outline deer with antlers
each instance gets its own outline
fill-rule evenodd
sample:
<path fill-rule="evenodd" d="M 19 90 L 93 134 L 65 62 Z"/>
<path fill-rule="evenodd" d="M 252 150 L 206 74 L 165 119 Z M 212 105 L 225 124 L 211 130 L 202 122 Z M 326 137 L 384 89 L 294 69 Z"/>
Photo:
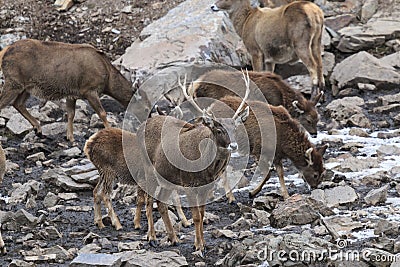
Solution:
<path fill-rule="evenodd" d="M 204 251 L 205 243 L 203 229 L 203 222 L 205 206 L 205 194 L 193 193 L 197 187 L 205 187 L 217 179 L 224 172 L 230 157 L 230 153 L 235 146 L 231 141 L 230 136 L 224 126 L 215 120 L 214 116 L 201 109 L 187 93 L 186 83 L 180 83 L 182 91 L 187 98 L 202 115 L 190 123 L 168 116 L 157 116 L 147 119 L 139 128 L 136 134 L 112 128 L 102 130 L 90 137 L 85 146 L 84 151 L 87 156 L 99 170 L 100 177 L 97 185 L 94 190 L 95 222 L 98 226 L 103 227 L 100 205 L 103 200 L 108 209 L 108 213 L 114 226 L 119 230 L 121 225 L 111 203 L 110 196 L 112 184 L 118 179 L 123 182 L 131 184 L 138 184 L 147 193 L 140 191 L 140 195 L 145 197 L 138 198 L 138 208 L 146 201 L 146 212 L 148 223 L 148 240 L 153 244 L 156 238 L 152 214 L 153 197 L 157 198 L 157 206 L 166 227 L 169 241 L 173 244 L 179 243 L 168 214 L 166 201 L 174 189 L 164 185 L 163 183 L 179 186 L 186 191 L 191 208 L 195 229 L 195 240 L 194 245 L 197 250 Z M 231 122 L 237 125 L 246 120 L 249 109 L 243 108 L 245 100 L 243 98 L 243 104 L 239 104 Z M 139 225 L 140 209 L 137 209 L 134 220 L 135 226 Z M 171 162 L 172 158 L 179 162 Z"/>

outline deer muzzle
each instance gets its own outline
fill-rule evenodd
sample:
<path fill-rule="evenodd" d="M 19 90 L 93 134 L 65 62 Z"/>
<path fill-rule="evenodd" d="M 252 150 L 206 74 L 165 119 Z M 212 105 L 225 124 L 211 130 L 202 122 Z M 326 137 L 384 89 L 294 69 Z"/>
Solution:
<path fill-rule="evenodd" d="M 230 143 L 227 149 L 229 150 L 227 151 L 234 152 L 238 149 L 238 144 L 235 142 L 231 142 L 233 143 Z"/>

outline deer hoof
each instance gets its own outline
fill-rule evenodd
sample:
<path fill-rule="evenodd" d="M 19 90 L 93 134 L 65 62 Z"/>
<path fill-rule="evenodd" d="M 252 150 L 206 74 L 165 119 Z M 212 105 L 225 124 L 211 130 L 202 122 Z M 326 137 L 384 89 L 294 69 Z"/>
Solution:
<path fill-rule="evenodd" d="M 252 192 L 249 192 L 249 198 L 254 198 L 256 194 Z"/>
<path fill-rule="evenodd" d="M 156 248 L 158 245 L 156 240 L 150 240 L 149 243 L 150 246 Z"/>
<path fill-rule="evenodd" d="M 228 205 L 229 204 L 233 206 L 237 206 L 238 204 L 238 203 L 236 199 L 234 200 L 228 201 Z"/>
<path fill-rule="evenodd" d="M 182 221 L 182 225 L 185 229 L 186 228 L 188 227 L 192 224 L 187 221 Z"/>
<path fill-rule="evenodd" d="M 198 256 L 202 258 L 204 258 L 205 252 L 205 248 L 199 248 L 197 249 L 195 245 L 194 247 L 195 253 L 194 251 L 193 255 Z"/>
<path fill-rule="evenodd" d="M 5 255 L 7 252 L 5 247 L 1 247 L 3 248 L 0 248 L 0 255 Z"/>

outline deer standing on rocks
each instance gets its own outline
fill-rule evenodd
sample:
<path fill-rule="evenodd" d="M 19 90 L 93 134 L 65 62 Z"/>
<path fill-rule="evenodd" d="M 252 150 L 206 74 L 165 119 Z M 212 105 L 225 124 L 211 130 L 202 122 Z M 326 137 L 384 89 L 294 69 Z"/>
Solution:
<path fill-rule="evenodd" d="M 284 107 L 280 106 L 276 107 L 259 101 L 246 101 L 251 110 L 247 120 L 243 123 L 248 135 L 248 139 L 250 150 L 250 154 L 254 155 L 259 161 L 259 167 L 263 173 L 267 173 L 265 177 L 259 185 L 254 190 L 250 192 L 250 196 L 253 197 L 260 192 L 263 186 L 269 179 L 271 175 L 269 157 L 272 153 L 272 158 L 278 174 L 283 198 L 287 199 L 289 195 L 284 180 L 284 174 L 282 162 L 283 159 L 290 159 L 308 184 L 314 189 L 321 183 L 325 170 L 323 164 L 323 155 L 326 151 L 327 145 L 320 147 L 315 147 L 309 140 L 302 128 L 296 120 L 292 119 L 290 115 Z M 219 100 L 234 110 L 241 104 L 241 98 L 232 96 L 227 96 Z M 222 110 L 222 105 L 211 105 L 211 110 L 217 117 L 230 116 L 226 112 Z M 241 139 L 237 138 L 239 148 L 243 147 Z M 274 137 L 273 130 L 267 127 L 275 127 L 275 135 Z M 270 110 L 270 115 L 265 111 Z M 232 192 L 228 192 L 228 195 Z"/>
<path fill-rule="evenodd" d="M 5 174 L 6 170 L 6 161 L 5 154 L 2 148 L 1 143 L 0 146 L 0 184 L 1 184 Z M 0 254 L 5 254 L 6 252 L 6 250 L 4 242 L 2 238 L 1 231 L 1 222 L 0 225 Z"/>
<path fill-rule="evenodd" d="M 207 194 L 193 194 L 193 187 L 205 187 L 217 179 L 225 169 L 229 160 L 231 151 L 234 146 L 231 141 L 227 130 L 210 115 L 196 105 L 197 110 L 202 112 L 203 116 L 197 118 L 192 124 L 169 116 L 157 116 L 147 119 L 139 128 L 136 134 L 112 128 L 102 130 L 95 134 L 86 142 L 84 151 L 87 156 L 99 170 L 100 177 L 97 185 L 94 190 L 95 222 L 99 227 L 104 227 L 101 218 L 100 204 L 103 199 L 106 206 L 113 225 L 120 230 L 121 225 L 111 203 L 110 196 L 112 185 L 118 177 L 123 182 L 132 184 L 136 183 L 147 192 L 140 191 L 137 196 L 146 196 L 138 198 L 139 202 L 134 221 L 135 227 L 139 226 L 141 206 L 146 198 L 146 212 L 148 223 L 148 239 L 152 245 L 156 239 L 152 211 L 153 196 L 157 196 L 157 206 L 166 227 L 169 241 L 173 244 L 179 243 L 168 214 L 167 204 L 162 201 L 168 199 L 174 189 L 163 186 L 161 180 L 183 187 L 188 191 L 188 198 L 195 227 L 195 248 L 200 251 L 204 250 L 205 243 L 203 229 L 203 222 L 205 207 L 205 198 Z M 205 168 L 193 171 L 179 168 L 172 162 L 170 157 L 179 158 L 179 154 L 186 161 L 190 163 L 194 162 L 194 168 L 207 162 Z M 247 118 L 248 109 L 243 109 L 245 99 L 234 114 L 233 121 L 238 124 Z M 196 104 L 188 95 L 185 87 L 180 85 L 191 103 Z M 165 132 L 179 134 L 165 136 Z M 171 153 L 171 145 L 176 153 Z M 125 156 L 123 149 L 127 149 Z M 155 177 L 154 172 L 158 173 Z"/>
<path fill-rule="evenodd" d="M 319 117 L 316 107 L 323 93 L 319 93 L 313 100 L 307 100 L 300 91 L 292 89 L 289 85 L 282 80 L 280 76 L 270 72 L 259 72 L 249 71 L 249 77 L 258 88 L 251 86 L 250 100 L 261 100 L 264 96 L 269 104 L 276 106 L 281 105 L 286 108 L 290 115 L 299 121 L 302 126 L 313 136 L 317 136 L 317 125 Z M 245 87 L 240 80 L 240 72 L 216 69 L 209 71 L 198 78 L 195 82 L 191 94 L 197 97 L 206 97 L 214 99 L 220 99 L 226 96 L 244 96 Z M 257 88 L 263 96 L 257 95 Z"/>
<path fill-rule="evenodd" d="M 324 88 L 324 82 L 321 52 L 321 40 L 324 21 L 324 15 L 321 9 L 313 3 L 304 1 L 296 1 L 283 6 L 272 9 L 268 8 L 252 8 L 249 0 L 217 0 L 211 8 L 214 12 L 222 10 L 227 12 L 237 33 L 242 39 L 246 47 L 252 58 L 252 64 L 253 70 L 258 71 L 268 70 L 274 72 L 275 64 L 294 63 L 299 59 L 306 65 L 311 77 L 312 85 L 311 100 Z"/>
<path fill-rule="evenodd" d="M 0 98 L 0 110 L 11 104 L 28 120 L 37 132 L 41 133 L 40 123 L 27 111 L 25 104 L 31 94 L 42 99 L 51 100 L 66 99 L 66 106 L 68 122 L 67 127 L 67 138 L 70 142 L 74 141 L 73 130 L 73 121 L 75 114 L 76 99 L 86 99 L 101 119 L 105 127 L 110 127 L 106 117 L 106 113 L 100 102 L 99 95 L 104 94 L 111 96 L 126 108 L 134 92 L 131 84 L 109 61 L 104 54 L 88 44 L 72 44 L 25 39 L 18 41 L 2 50 L 0 54 L 0 69 L 2 69 L 5 81 Z"/>

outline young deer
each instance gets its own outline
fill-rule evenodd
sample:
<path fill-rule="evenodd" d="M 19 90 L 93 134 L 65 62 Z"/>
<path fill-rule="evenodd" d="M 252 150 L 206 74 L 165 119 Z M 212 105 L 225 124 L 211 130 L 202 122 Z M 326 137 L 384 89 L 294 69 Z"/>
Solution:
<path fill-rule="evenodd" d="M 84 150 L 87 156 L 99 170 L 100 178 L 94 191 L 95 223 L 102 227 L 100 204 L 103 199 L 106 206 L 113 225 L 120 230 L 121 225 L 111 203 L 110 196 L 112 185 L 118 177 L 123 182 L 133 184 L 137 183 L 147 193 L 139 192 L 138 205 L 134 219 L 135 227 L 140 227 L 140 208 L 144 201 L 144 195 L 147 200 L 146 207 L 146 212 L 148 223 L 148 239 L 152 244 L 156 239 L 152 213 L 153 196 L 157 196 L 157 206 L 166 227 L 169 241 L 173 244 L 179 242 L 168 215 L 167 204 L 162 201 L 168 199 L 173 189 L 163 186 L 162 180 L 183 187 L 190 192 L 188 196 L 196 231 L 195 240 L 195 250 L 203 250 L 205 244 L 203 230 L 203 221 L 205 206 L 205 195 L 193 194 L 193 187 L 206 186 L 215 180 L 225 169 L 230 157 L 231 143 L 228 133 L 225 128 L 202 109 L 203 116 L 190 123 L 168 116 L 157 116 L 150 118 L 141 125 L 136 134 L 131 133 L 117 129 L 104 129 L 95 134 L 86 142 Z M 200 164 L 208 163 L 207 167 L 193 171 L 179 168 L 171 161 L 171 157 L 178 158 L 181 154 L 183 160 Z M 234 116 L 234 121 L 239 124 L 247 115 L 248 109 L 242 110 L 243 102 Z M 184 93 L 192 103 L 197 104 L 186 94 L 186 89 L 182 86 Z M 165 136 L 164 130 L 168 133 L 175 133 L 179 136 L 169 135 Z M 171 145 L 174 152 L 180 152 L 171 154 Z M 196 109 L 201 110 L 197 105 Z M 194 168 L 199 167 L 195 164 Z"/>
<path fill-rule="evenodd" d="M 317 136 L 317 125 L 319 118 L 316 106 L 322 95 L 320 92 L 313 100 L 308 100 L 302 95 L 300 91 L 292 89 L 288 84 L 284 82 L 280 76 L 270 72 L 256 72 L 250 71 L 248 75 L 263 95 L 258 97 L 255 85 L 251 87 L 251 96 L 250 100 L 259 100 L 264 97 L 269 104 L 276 106 L 283 105 L 292 117 L 298 120 L 303 127 L 313 136 Z M 199 77 L 195 82 L 192 94 L 196 97 L 206 97 L 214 99 L 220 99 L 226 96 L 239 96 L 243 97 L 245 89 L 244 85 L 240 80 L 240 72 L 223 70 L 216 69 L 208 72 Z"/>
<path fill-rule="evenodd" d="M 299 59 L 304 63 L 310 74 L 312 82 L 312 89 L 311 98 L 314 98 L 323 89 L 325 84 L 322 70 L 321 41 L 324 19 L 324 15 L 321 9 L 313 3 L 305 1 L 296 1 L 283 6 L 272 9 L 268 8 L 252 8 L 249 0 L 217 0 L 211 8 L 214 11 L 224 10 L 228 13 L 236 31 L 243 41 L 252 58 L 252 66 L 254 71 L 262 71 L 265 69 L 273 72 L 276 64 L 291 63 L 295 62 Z"/>
<path fill-rule="evenodd" d="M 269 155 L 273 155 L 273 163 L 275 166 L 278 174 L 283 197 L 287 199 L 289 195 L 284 180 L 284 173 L 282 163 L 282 159 L 290 159 L 294 165 L 303 176 L 305 180 L 312 188 L 316 188 L 321 182 L 325 170 L 323 166 L 323 158 L 327 145 L 320 147 L 316 147 L 309 141 L 307 136 L 296 120 L 292 119 L 290 115 L 284 107 L 280 106 L 276 107 L 259 101 L 248 101 L 247 103 L 251 110 L 247 119 L 244 123 L 248 136 L 248 140 L 250 147 L 250 154 L 254 155 L 259 161 L 259 166 L 262 172 L 267 174 L 263 180 L 249 195 L 253 197 L 260 192 L 263 186 L 269 179 L 271 175 L 271 171 L 269 168 Z M 241 101 L 240 97 L 226 96 L 220 100 L 232 109 L 240 105 Z M 216 116 L 229 116 L 226 112 L 221 110 L 221 105 L 215 105 L 210 108 Z M 243 147 L 241 138 L 237 138 L 239 148 Z M 271 112 L 268 117 L 266 110 L 270 110 Z M 275 127 L 275 131 L 272 130 L 268 127 Z"/>
<path fill-rule="evenodd" d="M 5 154 L 2 148 L 1 143 L 0 145 L 0 184 L 1 184 L 4 177 L 4 175 L 6 171 L 6 161 Z M 0 254 L 5 254 L 6 252 L 6 250 L 4 242 L 1 235 L 1 222 L 0 224 Z"/>
<path fill-rule="evenodd" d="M 71 44 L 27 39 L 18 41 L 2 50 L 0 54 L 0 68 L 3 72 L 5 82 L 0 98 L 0 110 L 11 104 L 28 120 L 37 132 L 41 133 L 40 123 L 26 110 L 25 103 L 31 94 L 43 99 L 50 100 L 65 98 L 68 121 L 67 128 L 67 138 L 71 143 L 74 139 L 73 132 L 73 121 L 75 114 L 76 99 L 86 99 L 104 123 L 104 127 L 109 127 L 105 111 L 102 106 L 98 94 L 105 94 L 114 98 L 126 108 L 134 92 L 131 83 L 123 77 L 121 73 L 111 64 L 104 54 L 97 50 L 93 46 L 85 44 Z"/>

